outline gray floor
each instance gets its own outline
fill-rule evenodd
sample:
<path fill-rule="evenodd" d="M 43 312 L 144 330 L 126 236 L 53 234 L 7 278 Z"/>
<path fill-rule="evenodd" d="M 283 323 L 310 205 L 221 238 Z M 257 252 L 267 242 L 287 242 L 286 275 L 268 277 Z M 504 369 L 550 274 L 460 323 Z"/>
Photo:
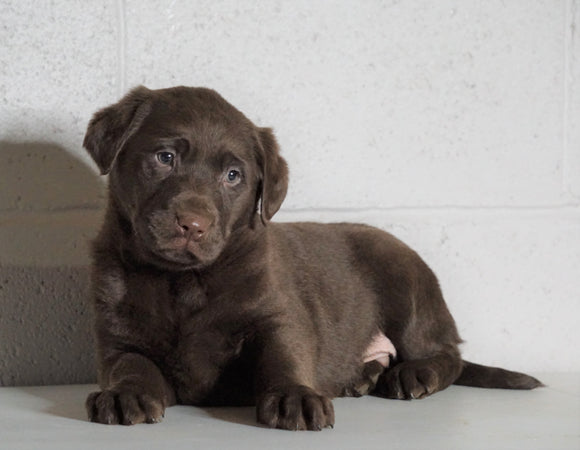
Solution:
<path fill-rule="evenodd" d="M 540 374 L 539 376 L 549 387 L 530 392 L 474 389 L 454 386 L 425 400 L 406 402 L 367 397 L 359 399 L 335 399 L 336 427 L 319 432 L 293 432 L 265 429 L 255 424 L 253 408 L 221 408 L 203 409 L 179 406 L 170 408 L 162 424 L 127 427 L 92 424 L 86 421 L 83 406 L 86 395 L 96 387 L 88 385 L 39 387 L 0 388 L 0 449 L 172 449 L 279 449 L 447 449 L 580 449 L 580 374 Z"/>

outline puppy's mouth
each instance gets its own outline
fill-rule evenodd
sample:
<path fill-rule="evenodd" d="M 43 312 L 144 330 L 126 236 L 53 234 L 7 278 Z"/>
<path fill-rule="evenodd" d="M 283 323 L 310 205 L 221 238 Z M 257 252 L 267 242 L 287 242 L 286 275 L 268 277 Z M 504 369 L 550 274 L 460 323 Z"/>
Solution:
<path fill-rule="evenodd" d="M 214 229 L 208 231 L 200 238 L 191 233 L 184 233 L 167 223 L 162 226 L 151 222 L 148 227 L 142 227 L 137 233 L 146 257 L 152 262 L 161 267 L 177 270 L 200 269 L 209 265 L 217 259 L 223 247 L 223 239 L 220 238 L 218 230 Z"/>
<path fill-rule="evenodd" d="M 174 265 L 182 266 L 183 269 L 192 268 L 202 268 L 212 263 L 218 256 L 221 248 L 218 243 L 200 242 L 184 236 L 176 236 L 170 239 L 159 239 L 154 249 L 151 249 L 154 253 L 168 262 Z"/>
<path fill-rule="evenodd" d="M 192 258 L 199 259 L 199 255 L 205 253 L 202 249 L 201 244 L 197 241 L 194 240 L 189 237 L 181 236 L 177 236 L 169 240 L 164 239 L 160 243 L 158 240 L 158 250 L 164 253 L 183 255 Z"/>

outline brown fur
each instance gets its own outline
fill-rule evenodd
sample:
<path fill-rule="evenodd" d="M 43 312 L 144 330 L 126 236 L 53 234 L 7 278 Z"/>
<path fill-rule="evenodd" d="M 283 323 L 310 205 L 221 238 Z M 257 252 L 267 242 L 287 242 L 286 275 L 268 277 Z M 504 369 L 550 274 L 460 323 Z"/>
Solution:
<path fill-rule="evenodd" d="M 529 376 L 463 363 L 457 346 L 461 341 L 441 294 L 436 277 L 416 253 L 388 233 L 365 225 L 300 223 L 280 224 L 269 222 L 285 198 L 289 172 L 271 130 L 257 127 L 211 89 L 179 87 L 154 91 L 139 86 L 119 102 L 94 114 L 83 143 L 103 173 L 109 173 L 110 197 L 104 225 L 93 246 L 93 282 L 101 392 L 92 393 L 87 400 L 88 415 L 95 422 L 129 424 L 160 421 L 165 408 L 176 403 L 198 405 L 256 404 L 258 421 L 274 428 L 317 430 L 335 424 L 331 398 L 369 392 L 391 398 L 422 398 L 456 382 L 480 386 L 532 388 L 540 383 Z M 398 363 L 384 371 L 376 362 L 365 365 L 361 355 L 378 332 L 386 334 L 398 350 Z"/>

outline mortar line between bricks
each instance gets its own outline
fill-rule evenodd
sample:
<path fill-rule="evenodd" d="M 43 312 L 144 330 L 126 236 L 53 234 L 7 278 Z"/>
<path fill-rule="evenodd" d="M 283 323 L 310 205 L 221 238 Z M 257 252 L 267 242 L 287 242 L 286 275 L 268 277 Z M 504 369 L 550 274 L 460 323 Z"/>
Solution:
<path fill-rule="evenodd" d="M 316 215 L 335 216 L 336 221 L 345 218 L 356 222 L 357 216 L 400 215 L 408 215 L 421 216 L 428 215 L 434 218 L 439 218 L 446 215 L 452 215 L 456 217 L 491 216 L 520 217 L 541 216 L 580 219 L 580 204 L 559 206 L 491 206 L 487 207 L 475 206 L 428 206 L 424 207 L 412 206 L 407 207 L 399 206 L 395 207 L 373 208 L 282 208 L 274 217 L 273 222 L 285 216 L 290 219 L 294 216 L 307 216 L 316 221 Z M 42 211 L 20 211 L 10 210 L 0 211 L 0 227 L 14 222 L 30 220 L 35 218 L 49 220 L 53 219 L 65 220 L 77 217 L 84 223 L 102 219 L 104 209 L 86 207 L 88 208 L 64 208 Z"/>
<path fill-rule="evenodd" d="M 287 208 L 287 210 L 299 211 L 314 210 L 339 211 L 360 211 L 365 210 L 369 211 L 412 210 L 528 210 L 532 211 L 543 210 L 575 209 L 580 207 L 580 203 L 561 203 L 563 204 L 540 205 L 511 205 L 507 204 L 489 205 L 456 205 L 452 204 L 432 205 L 402 205 L 378 207 L 321 207 Z"/>
<path fill-rule="evenodd" d="M 512 215 L 555 215 L 562 214 L 576 216 L 580 216 L 580 204 L 568 204 L 570 205 L 540 206 L 398 206 L 378 208 L 290 208 L 281 210 L 279 214 L 297 215 L 318 213 L 327 214 L 345 215 L 364 214 L 412 214 L 416 215 L 427 214 L 445 214 L 466 215 L 470 214 L 491 215 L 495 214 Z"/>
<path fill-rule="evenodd" d="M 573 46 L 573 31 L 572 27 L 574 7 L 574 0 L 567 0 L 563 3 L 564 13 L 563 74 L 562 81 L 563 82 L 562 119 L 562 152 L 561 156 L 562 160 L 561 173 L 562 192 L 567 195 L 570 191 L 569 178 L 569 123 L 570 103 L 569 98 L 571 87 L 570 85 L 572 81 L 571 53 Z"/>

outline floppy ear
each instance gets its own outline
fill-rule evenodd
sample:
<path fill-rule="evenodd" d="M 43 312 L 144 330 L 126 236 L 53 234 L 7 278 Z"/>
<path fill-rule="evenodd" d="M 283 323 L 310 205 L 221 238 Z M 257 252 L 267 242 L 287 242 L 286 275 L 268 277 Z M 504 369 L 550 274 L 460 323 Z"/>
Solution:
<path fill-rule="evenodd" d="M 99 168 L 102 175 L 109 173 L 118 154 L 128 140 L 138 129 L 151 110 L 151 91 L 142 85 L 130 91 L 125 97 L 118 102 L 95 113 L 88 126 L 84 139 L 83 144 Z"/>
<path fill-rule="evenodd" d="M 259 161 L 262 171 L 260 211 L 263 223 L 266 223 L 279 209 L 286 195 L 288 186 L 288 168 L 285 160 L 280 156 L 277 142 L 270 128 L 257 128 L 258 144 Z"/>

